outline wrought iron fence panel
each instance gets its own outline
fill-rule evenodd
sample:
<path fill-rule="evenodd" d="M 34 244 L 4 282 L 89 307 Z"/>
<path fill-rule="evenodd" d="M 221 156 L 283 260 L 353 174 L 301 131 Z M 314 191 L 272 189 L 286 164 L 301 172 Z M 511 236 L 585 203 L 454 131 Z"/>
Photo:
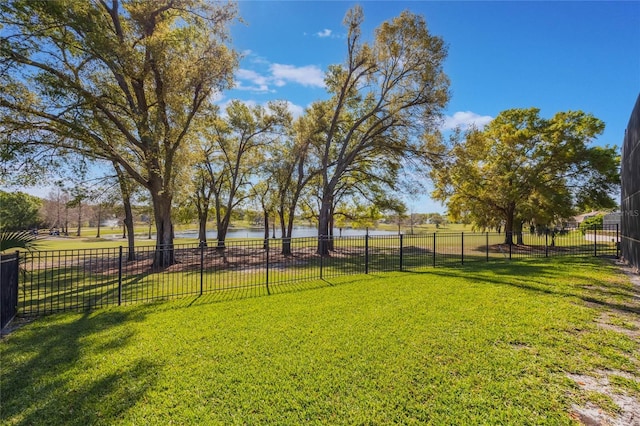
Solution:
<path fill-rule="evenodd" d="M 318 282 L 337 276 L 464 265 L 474 262 L 488 262 L 569 255 L 592 256 L 618 256 L 620 236 L 618 226 L 602 226 L 588 229 L 528 231 L 512 234 L 513 245 L 505 233 L 473 232 L 455 233 L 451 232 L 409 235 L 385 235 L 226 241 L 224 247 L 190 244 L 177 244 L 165 249 L 173 251 L 173 262 L 169 267 L 154 267 L 155 247 L 136 247 L 134 259 L 128 260 L 122 247 L 118 248 L 25 252 L 21 254 L 24 272 L 20 274 L 18 290 L 19 315 L 40 315 L 60 311 L 79 311 L 109 306 L 214 294 L 232 297 L 251 297 L 306 287 L 301 283 Z M 329 255 L 320 256 L 320 246 L 329 248 Z"/>

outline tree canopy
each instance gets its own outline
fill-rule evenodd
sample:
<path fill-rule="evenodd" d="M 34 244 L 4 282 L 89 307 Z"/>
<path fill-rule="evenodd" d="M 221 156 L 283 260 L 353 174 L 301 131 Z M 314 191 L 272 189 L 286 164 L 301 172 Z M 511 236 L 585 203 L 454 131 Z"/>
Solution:
<path fill-rule="evenodd" d="M 173 263 L 171 210 L 177 166 L 187 145 L 192 141 L 192 127 L 202 116 L 203 108 L 215 92 L 231 86 L 238 55 L 228 47 L 227 25 L 236 15 L 235 5 L 198 0 L 168 0 L 146 1 L 119 0 L 90 2 L 72 1 L 15 1 L 0 3 L 0 55 L 1 61 L 0 126 L 3 130 L 3 144 L 22 150 L 51 146 L 114 162 L 126 173 L 149 191 L 154 207 L 157 236 L 156 266 Z"/>
<path fill-rule="evenodd" d="M 22 192 L 15 192 L 11 193 L 0 190 L 0 231 L 15 231 L 26 230 L 39 225 L 41 220 L 39 211 L 42 205 L 42 200 L 37 197 L 26 194 Z"/>
<path fill-rule="evenodd" d="M 313 150 L 319 167 L 321 180 L 319 222 L 319 235 L 330 235 L 331 212 L 334 206 L 336 190 L 343 179 L 350 178 L 356 173 L 383 184 L 390 190 L 394 189 L 390 175 L 396 173 L 406 158 L 418 152 L 419 133 L 434 131 L 436 123 L 449 98 L 449 81 L 442 69 L 447 50 L 443 40 L 429 32 L 424 17 L 406 11 L 378 26 L 372 43 L 363 42 L 361 34 L 361 27 L 364 17 L 362 9 L 356 6 L 345 15 L 344 23 L 347 28 L 347 58 L 345 63 L 331 66 L 325 78 L 331 99 L 314 103 L 308 112 L 316 126 Z M 327 247 L 319 246 L 321 254 L 327 254 Z"/>
<path fill-rule="evenodd" d="M 615 147 L 588 146 L 604 130 L 604 123 L 590 114 L 579 111 L 559 112 L 549 119 L 541 118 L 537 108 L 504 110 L 483 129 L 471 129 L 465 134 L 455 133 L 449 143 L 433 138 L 426 142 L 429 149 L 439 154 L 432 164 L 431 174 L 435 187 L 433 198 L 447 202 L 448 212 L 456 219 L 467 218 L 477 227 L 484 228 L 504 225 L 508 242 L 512 243 L 511 234 L 520 232 L 524 222 L 540 225 L 551 225 L 574 214 L 576 208 L 586 205 L 610 208 L 616 206 L 612 196 L 619 182 L 618 169 L 619 161 Z"/>
<path fill-rule="evenodd" d="M 154 266 L 166 266 L 174 262 L 172 211 L 177 204 L 184 220 L 200 219 L 200 240 L 205 241 L 208 216 L 215 215 L 219 244 L 222 249 L 233 211 L 258 198 L 267 224 L 270 213 L 278 216 L 283 238 L 291 237 L 294 218 L 303 209 L 318 220 L 318 236 L 331 236 L 335 216 L 366 223 L 383 211 L 396 211 L 399 219 L 405 207 L 398 196 L 409 163 L 427 160 L 435 187 L 434 198 L 447 202 L 449 214 L 482 228 L 504 226 L 508 233 L 520 231 L 524 222 L 547 226 L 571 215 L 578 208 L 613 208 L 612 194 L 619 180 L 616 148 L 590 146 L 590 142 L 603 131 L 604 123 L 583 111 L 560 112 L 549 119 L 541 118 L 537 108 L 502 111 L 486 128 L 455 133 L 447 143 L 438 135 L 437 126 L 450 96 L 449 81 L 443 69 L 448 50 L 443 40 L 430 32 L 424 17 L 407 11 L 381 24 L 368 42 L 360 32 L 365 15 L 359 5 L 348 11 L 343 22 L 347 30 L 345 62 L 329 66 L 325 75 L 328 98 L 312 103 L 296 121 L 290 115 L 286 101 L 275 101 L 262 107 L 232 100 L 224 112 L 213 102 L 215 93 L 231 87 L 239 56 L 229 45 L 227 25 L 236 17 L 235 4 L 198 0 L 103 0 L 91 2 L 11 0 L 0 4 L 0 159 L 38 167 L 57 164 L 61 153 L 67 158 L 89 158 L 113 167 L 120 187 L 133 260 L 133 228 L 131 198 L 135 188 L 145 188 L 150 202 L 157 235 Z M 326 255 L 331 245 L 319 240 L 318 252 Z M 78 194 L 78 223 L 83 210 Z"/>

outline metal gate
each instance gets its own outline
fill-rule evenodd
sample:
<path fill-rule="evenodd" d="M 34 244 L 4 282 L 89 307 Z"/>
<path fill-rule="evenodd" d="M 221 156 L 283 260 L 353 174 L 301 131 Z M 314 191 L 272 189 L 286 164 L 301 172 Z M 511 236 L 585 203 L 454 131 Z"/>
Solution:
<path fill-rule="evenodd" d="M 0 255 L 0 329 L 4 328 L 16 315 L 18 300 L 18 286 L 19 264 L 19 256 L 17 252 L 16 253 L 7 255 Z"/>

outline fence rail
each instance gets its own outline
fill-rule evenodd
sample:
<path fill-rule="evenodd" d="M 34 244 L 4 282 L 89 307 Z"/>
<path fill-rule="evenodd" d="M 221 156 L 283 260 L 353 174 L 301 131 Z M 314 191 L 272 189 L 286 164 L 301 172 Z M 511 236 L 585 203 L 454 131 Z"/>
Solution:
<path fill-rule="evenodd" d="M 122 248 L 51 251 L 35 251 L 22 254 L 22 271 L 19 282 L 19 314 L 27 317 L 61 311 L 79 311 L 103 307 L 209 294 L 226 294 L 232 297 L 244 297 L 270 294 L 294 287 L 299 283 L 352 274 L 421 269 L 509 259 L 570 255 L 617 256 L 619 236 L 616 227 L 583 231 L 528 233 L 513 235 L 513 241 L 520 244 L 505 244 L 505 233 L 440 233 L 413 235 L 369 235 L 357 237 L 323 237 L 322 243 L 330 247 L 330 256 L 318 256 L 319 238 L 305 238 L 238 241 L 227 241 L 225 249 L 194 244 L 173 246 L 175 263 L 163 269 L 153 269 L 154 247 L 138 247 L 135 252 L 135 260 L 128 261 Z M 290 248 L 290 254 L 283 254 L 283 248 Z"/>

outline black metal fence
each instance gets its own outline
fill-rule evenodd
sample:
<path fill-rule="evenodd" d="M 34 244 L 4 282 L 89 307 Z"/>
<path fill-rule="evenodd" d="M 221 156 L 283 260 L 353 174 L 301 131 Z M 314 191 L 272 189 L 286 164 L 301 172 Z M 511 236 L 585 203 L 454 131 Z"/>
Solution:
<path fill-rule="evenodd" d="M 18 285 L 19 263 L 19 253 L 13 253 L 8 255 L 0 255 L 0 329 L 4 328 L 16 315 L 18 304 Z"/>
<path fill-rule="evenodd" d="M 503 260 L 567 255 L 618 256 L 619 233 L 616 228 L 519 234 L 513 237 L 522 244 L 505 245 L 505 235 L 496 233 L 440 233 L 413 235 L 373 235 L 322 239 L 331 249 L 329 256 L 318 256 L 318 238 L 297 238 L 286 241 L 278 239 L 267 240 L 227 241 L 225 249 L 194 245 L 177 245 L 173 246 L 175 263 L 163 269 L 153 269 L 154 247 L 140 247 L 136 249 L 135 260 L 129 262 L 122 248 L 51 251 L 35 251 L 22 254 L 24 272 L 20 274 L 18 313 L 26 317 L 61 311 L 76 311 L 189 296 L 213 295 L 222 298 L 250 297 L 308 287 L 309 283 L 320 283 L 324 279 L 352 274 L 410 270 Z M 290 247 L 290 254 L 282 254 L 283 242 Z"/>

